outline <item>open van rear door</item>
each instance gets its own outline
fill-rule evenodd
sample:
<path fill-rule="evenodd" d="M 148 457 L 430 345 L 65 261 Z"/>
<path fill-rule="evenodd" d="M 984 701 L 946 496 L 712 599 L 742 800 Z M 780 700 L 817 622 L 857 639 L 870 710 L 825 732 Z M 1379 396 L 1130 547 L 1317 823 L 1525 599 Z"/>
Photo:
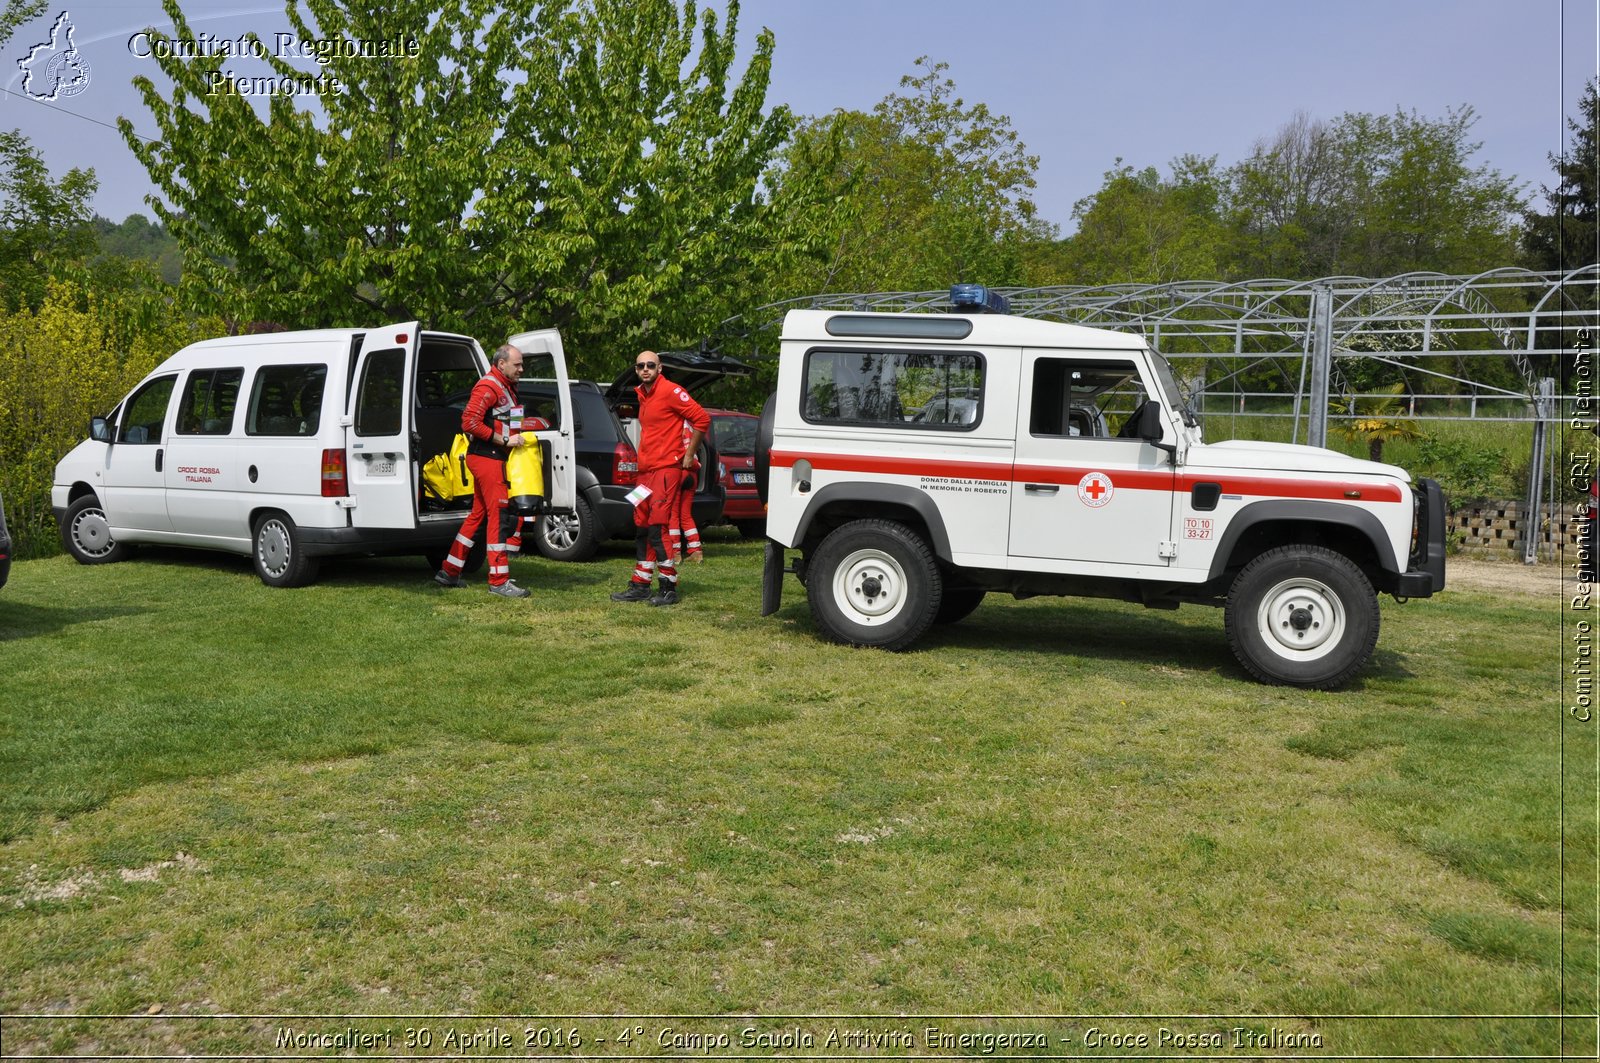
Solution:
<path fill-rule="evenodd" d="M 348 434 L 348 490 L 353 505 L 352 524 L 358 528 L 412 528 L 416 526 L 418 489 L 413 480 L 413 465 L 410 455 L 416 365 L 420 339 L 419 323 L 414 321 L 375 328 L 365 333 L 357 358 Z"/>
<path fill-rule="evenodd" d="M 528 410 L 529 415 L 540 415 L 552 424 L 550 429 L 532 433 L 547 445 L 548 462 L 544 471 L 549 508 L 572 512 L 576 498 L 575 425 L 569 377 L 561 338 L 557 329 L 542 329 L 514 335 L 506 341 L 524 353 L 524 366 L 521 381 L 551 384 L 557 405 L 549 410 Z"/>

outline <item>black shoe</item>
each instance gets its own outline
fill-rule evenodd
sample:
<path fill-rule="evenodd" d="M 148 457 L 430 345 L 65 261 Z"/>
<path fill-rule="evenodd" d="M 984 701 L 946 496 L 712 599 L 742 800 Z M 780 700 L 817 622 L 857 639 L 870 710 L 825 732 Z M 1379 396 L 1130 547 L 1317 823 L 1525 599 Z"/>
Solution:
<path fill-rule="evenodd" d="M 671 588 L 661 590 L 658 594 L 648 598 L 648 601 L 651 606 L 669 606 L 678 604 L 679 598 L 677 591 Z"/>
<path fill-rule="evenodd" d="M 649 584 L 642 584 L 631 581 L 627 590 L 610 594 L 611 600 L 621 602 L 639 602 L 651 600 Z"/>

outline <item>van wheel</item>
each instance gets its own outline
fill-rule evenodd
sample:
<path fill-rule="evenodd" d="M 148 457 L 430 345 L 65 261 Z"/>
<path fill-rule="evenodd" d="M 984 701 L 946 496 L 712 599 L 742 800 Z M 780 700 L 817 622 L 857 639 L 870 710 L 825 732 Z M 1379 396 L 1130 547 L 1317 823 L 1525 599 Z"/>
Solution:
<path fill-rule="evenodd" d="M 1270 683 L 1331 690 L 1345 684 L 1368 662 L 1379 634 L 1379 611 L 1375 592 L 1363 572 L 1345 556 L 1321 546 L 1289 545 L 1270 550 L 1250 562 L 1235 579 L 1226 604 L 1225 626 L 1229 644 L 1241 664 L 1257 678 Z"/>
<path fill-rule="evenodd" d="M 825 637 L 844 644 L 896 650 L 906 648 L 925 632 L 939 610 L 942 594 L 942 578 L 931 549 L 921 537 L 904 525 L 884 520 L 856 520 L 835 530 L 824 539 L 809 564 L 807 591 L 813 618 Z"/>
<path fill-rule="evenodd" d="M 257 519 L 253 537 L 253 554 L 256 571 L 265 584 L 275 587 L 295 587 L 307 585 L 315 580 L 318 570 L 318 560 L 306 555 L 292 519 L 282 513 L 268 513 Z"/>
<path fill-rule="evenodd" d="M 765 539 L 765 530 L 766 524 L 765 519 L 750 519 L 732 521 L 743 539 L 752 540 Z"/>
<path fill-rule="evenodd" d="M 108 519 L 96 496 L 87 494 L 74 501 L 63 514 L 59 527 L 62 542 L 69 554 L 82 564 L 101 564 L 124 560 L 131 553 L 131 548 L 113 540 Z"/>
<path fill-rule="evenodd" d="M 598 548 L 596 533 L 596 519 L 586 501 L 580 497 L 575 500 L 573 515 L 545 513 L 538 518 L 534 538 L 539 553 L 548 559 L 566 562 L 585 561 L 595 554 Z"/>

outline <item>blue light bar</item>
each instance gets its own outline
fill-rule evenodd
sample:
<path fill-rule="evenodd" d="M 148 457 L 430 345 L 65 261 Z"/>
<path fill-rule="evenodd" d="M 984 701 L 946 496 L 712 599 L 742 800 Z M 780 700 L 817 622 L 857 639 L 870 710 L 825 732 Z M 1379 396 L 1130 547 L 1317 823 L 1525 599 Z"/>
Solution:
<path fill-rule="evenodd" d="M 1003 295 L 997 292 L 992 292 L 983 285 L 974 283 L 958 283 L 951 287 L 951 302 L 957 312 L 971 312 L 1005 314 L 1009 313 L 1009 300 Z"/>

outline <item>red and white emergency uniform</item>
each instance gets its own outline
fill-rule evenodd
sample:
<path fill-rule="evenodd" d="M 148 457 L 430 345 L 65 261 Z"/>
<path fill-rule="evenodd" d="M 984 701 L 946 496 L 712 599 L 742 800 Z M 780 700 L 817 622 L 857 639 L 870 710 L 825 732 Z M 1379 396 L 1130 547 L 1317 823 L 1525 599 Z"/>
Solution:
<path fill-rule="evenodd" d="M 682 463 L 691 429 L 706 433 L 710 430 L 710 416 L 685 390 L 662 375 L 648 391 L 642 385 L 635 388 L 638 401 L 640 431 L 638 483 L 650 490 L 650 495 L 635 508 L 636 538 L 636 567 L 631 582 L 648 585 L 654 568 L 664 588 L 675 588 L 677 580 L 676 566 L 670 552 L 669 529 L 675 526 L 683 475 Z M 657 561 L 652 542 L 647 532 L 654 526 L 664 546 Z"/>
<path fill-rule="evenodd" d="M 509 562 L 503 535 L 503 520 L 508 503 L 505 464 L 510 448 L 494 443 L 494 436 L 506 439 L 515 432 L 512 421 L 521 421 L 521 405 L 516 397 L 515 383 L 493 368 L 474 386 L 462 415 L 462 430 L 468 437 L 466 464 L 473 477 L 474 495 L 471 511 L 459 530 L 442 570 L 450 576 L 459 578 L 476 535 L 485 526 L 489 586 L 501 586 L 509 580 Z"/>
<path fill-rule="evenodd" d="M 669 529 L 672 544 L 678 558 L 703 553 L 699 530 L 694 520 L 692 510 L 701 464 L 697 457 L 694 468 L 684 471 L 679 492 L 679 502 Z M 693 425 L 686 419 L 683 423 L 683 431 L 685 450 L 692 436 Z"/>

